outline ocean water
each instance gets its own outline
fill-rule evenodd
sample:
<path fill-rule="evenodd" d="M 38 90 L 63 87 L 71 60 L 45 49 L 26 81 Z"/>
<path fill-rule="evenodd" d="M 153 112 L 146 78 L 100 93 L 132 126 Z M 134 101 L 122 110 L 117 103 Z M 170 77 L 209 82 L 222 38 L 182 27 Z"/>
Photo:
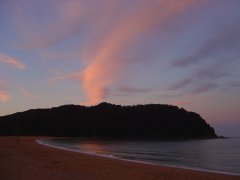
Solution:
<path fill-rule="evenodd" d="M 167 166 L 187 168 L 205 171 L 209 171 L 227 174 L 231 174 L 240 176 L 240 138 L 228 138 L 224 139 L 191 140 L 165 141 L 146 141 L 126 140 L 122 141 L 118 140 L 109 140 L 105 141 L 101 140 L 65 139 L 38 140 L 38 143 L 63 149 L 108 157 L 155 164 Z"/>

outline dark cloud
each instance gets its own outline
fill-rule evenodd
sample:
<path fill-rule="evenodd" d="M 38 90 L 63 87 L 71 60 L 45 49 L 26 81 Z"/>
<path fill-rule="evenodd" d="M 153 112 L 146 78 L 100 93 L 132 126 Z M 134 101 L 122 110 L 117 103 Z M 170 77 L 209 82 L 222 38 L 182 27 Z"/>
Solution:
<path fill-rule="evenodd" d="M 235 88 L 240 88 L 240 82 L 234 82 L 230 84 L 230 87 Z"/>
<path fill-rule="evenodd" d="M 139 88 L 128 86 L 124 86 L 117 88 L 117 92 L 129 94 L 132 93 L 146 93 L 150 91 L 150 88 Z"/>
<path fill-rule="evenodd" d="M 220 62 L 211 65 L 211 66 L 199 68 L 194 71 L 193 73 L 188 76 L 190 77 L 186 77 L 180 80 L 168 87 L 168 90 L 174 91 L 176 90 L 183 89 L 187 90 L 191 94 L 198 94 L 212 89 L 217 87 L 217 81 L 220 79 L 225 78 L 231 76 L 231 73 L 227 72 L 227 68 L 229 64 L 226 63 L 226 61 L 218 61 Z"/>
<path fill-rule="evenodd" d="M 192 76 L 193 77 L 197 79 L 206 80 L 216 80 L 222 78 L 228 77 L 232 75 L 229 71 L 228 69 L 231 64 L 236 58 L 232 58 L 233 57 L 229 58 L 225 58 L 221 60 L 220 60 L 216 63 L 203 67 L 196 69 Z"/>
<path fill-rule="evenodd" d="M 231 54 L 233 49 L 234 52 L 240 43 L 240 38 L 239 34 L 240 30 L 240 23 L 236 23 L 238 24 L 230 27 L 224 28 L 222 30 L 218 30 L 214 36 L 210 39 L 194 53 L 188 56 L 179 59 L 175 61 L 171 64 L 173 67 L 184 67 L 199 63 L 206 60 L 210 57 L 216 56 L 217 55 L 221 55 L 221 57 L 225 57 L 227 54 Z"/>
<path fill-rule="evenodd" d="M 184 79 L 183 79 L 177 82 L 169 87 L 168 90 L 177 90 L 185 87 L 192 83 L 194 80 L 195 79 L 190 78 L 186 78 Z"/>
<path fill-rule="evenodd" d="M 194 76 L 198 79 L 216 79 L 214 80 L 225 77 L 232 75 L 230 73 L 218 71 L 219 70 L 205 69 L 201 69 L 197 70 L 194 74 Z"/>
<path fill-rule="evenodd" d="M 219 86 L 218 85 L 214 83 L 210 82 L 205 83 L 199 84 L 195 86 L 191 89 L 191 93 L 194 95 L 198 95 L 197 94 L 203 93 L 210 90 L 215 88 Z"/>
<path fill-rule="evenodd" d="M 189 93 L 190 94 L 194 95 L 202 93 L 215 88 L 218 86 L 217 83 L 212 82 L 214 81 L 208 81 L 206 82 L 202 80 L 192 77 L 194 78 L 187 78 L 183 79 L 169 87 L 168 90 L 175 91 L 175 90 L 184 89 L 184 91 Z"/>
<path fill-rule="evenodd" d="M 224 88 L 220 89 L 223 91 L 226 91 L 238 88 L 240 88 L 240 82 L 231 82 L 227 84 L 226 84 Z"/>

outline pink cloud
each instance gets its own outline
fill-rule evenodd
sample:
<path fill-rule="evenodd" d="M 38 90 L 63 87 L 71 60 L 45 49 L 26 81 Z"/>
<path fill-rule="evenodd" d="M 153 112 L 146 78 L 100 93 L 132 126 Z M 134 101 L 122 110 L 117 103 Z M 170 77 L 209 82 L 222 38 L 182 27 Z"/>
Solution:
<path fill-rule="evenodd" d="M 0 62 L 11 66 L 17 69 L 25 69 L 26 67 L 26 65 L 20 62 L 21 61 L 13 57 L 3 54 L 0 53 Z"/>
<path fill-rule="evenodd" d="M 188 8 L 201 4 L 193 0 L 167 0 L 149 1 L 141 0 L 132 2 L 126 1 L 123 6 L 122 1 L 105 0 L 103 4 L 102 1 L 89 2 L 87 1 L 57 1 L 50 9 L 57 14 L 52 18 L 46 18 L 40 25 L 36 23 L 38 19 L 38 15 L 28 16 L 29 11 L 33 12 L 33 9 L 38 9 L 34 3 L 29 2 L 27 9 L 19 4 L 19 6 L 15 5 L 15 11 L 16 13 L 15 20 L 18 31 L 22 34 L 25 40 L 24 44 L 25 48 L 46 48 L 51 47 L 65 40 L 70 37 L 76 37 L 84 39 L 86 33 L 87 38 L 86 46 L 82 48 L 83 50 L 78 58 L 85 63 L 85 69 L 77 74 L 77 77 L 74 73 L 64 76 L 59 76 L 50 80 L 52 82 L 59 80 L 72 79 L 78 79 L 82 84 L 83 91 L 85 92 L 87 104 L 96 104 L 108 97 L 109 92 L 108 89 L 119 77 L 123 72 L 126 67 L 130 65 L 130 59 L 127 55 L 131 50 L 135 48 L 139 41 L 146 35 L 160 31 L 159 27 L 163 27 L 171 21 L 174 21 L 174 17 L 178 16 L 185 12 Z M 52 12 L 45 12 L 50 14 Z M 127 9 L 125 6 L 129 6 Z"/>
<path fill-rule="evenodd" d="M 180 13 L 190 6 L 193 5 L 193 1 L 185 0 L 183 1 L 159 1 L 159 4 L 157 3 L 142 1 L 141 5 L 137 7 L 131 12 L 125 12 L 129 16 L 122 17 L 114 27 L 112 27 L 111 32 L 105 35 L 104 41 L 100 43 L 100 47 L 95 56 L 91 59 L 91 63 L 89 65 L 83 72 L 82 80 L 83 84 L 83 89 L 87 95 L 88 103 L 95 104 L 101 101 L 107 97 L 106 90 L 109 85 L 117 79 L 119 75 L 123 70 L 129 63 L 122 56 L 122 54 L 130 49 L 135 42 L 142 37 L 145 33 L 149 33 L 153 31 L 157 27 L 164 24 L 169 18 L 174 16 Z"/>

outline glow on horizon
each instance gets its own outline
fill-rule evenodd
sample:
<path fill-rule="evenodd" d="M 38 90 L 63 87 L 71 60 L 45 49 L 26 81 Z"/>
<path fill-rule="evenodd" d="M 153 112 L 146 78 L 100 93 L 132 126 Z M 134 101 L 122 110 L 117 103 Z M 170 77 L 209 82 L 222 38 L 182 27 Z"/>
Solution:
<path fill-rule="evenodd" d="M 30 0 L 16 1 L 18 0 L 0 2 L 0 32 L 1 36 L 0 49 L 0 115 L 4 115 L 33 108 L 42 108 L 67 104 L 82 104 L 93 105 L 102 101 L 106 101 L 118 104 L 143 104 L 150 103 L 173 104 L 201 114 L 210 123 L 220 129 L 219 134 L 231 134 L 230 126 L 224 130 L 224 126 L 231 124 L 240 128 L 240 114 L 238 109 L 240 100 L 240 75 L 239 71 L 240 65 L 240 39 L 239 35 L 240 27 L 240 13 L 238 9 L 240 1 L 236 0 L 207 0 L 203 1 L 191 0 L 152 0 L 148 1 L 142 0 L 131 1 L 119 0 L 101 0 L 97 1 L 73 0 L 64 1 L 52 0 L 34 1 Z M 235 132 L 231 135 L 240 135 Z"/>

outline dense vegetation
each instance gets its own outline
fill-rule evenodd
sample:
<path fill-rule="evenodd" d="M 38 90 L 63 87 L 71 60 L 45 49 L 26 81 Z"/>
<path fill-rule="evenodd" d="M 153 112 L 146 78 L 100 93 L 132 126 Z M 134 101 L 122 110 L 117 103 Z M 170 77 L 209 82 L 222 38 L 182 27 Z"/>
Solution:
<path fill-rule="evenodd" d="M 89 107 L 77 105 L 66 105 L 49 109 L 35 109 L 0 117 L 0 135 L 34 135 L 55 136 L 78 137 L 111 138 L 181 138 L 213 138 L 217 137 L 212 127 L 205 122 L 198 114 L 181 109 L 175 106 L 151 104 L 147 105 L 125 106 L 115 105 L 107 103 L 102 103 L 98 105 Z"/>

